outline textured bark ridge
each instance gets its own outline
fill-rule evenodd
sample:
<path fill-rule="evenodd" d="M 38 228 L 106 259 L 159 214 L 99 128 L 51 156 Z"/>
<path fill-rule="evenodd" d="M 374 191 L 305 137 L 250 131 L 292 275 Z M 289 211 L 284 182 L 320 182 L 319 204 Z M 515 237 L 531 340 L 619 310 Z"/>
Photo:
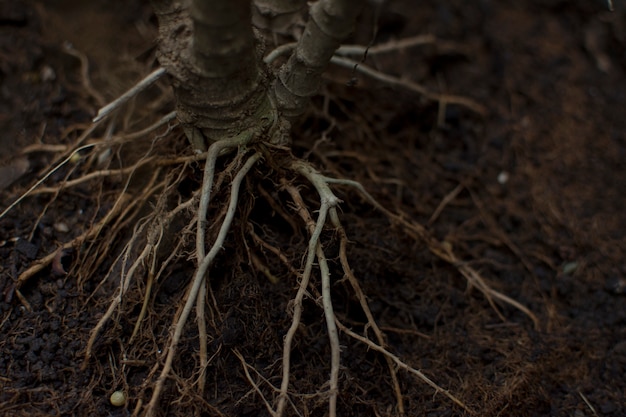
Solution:
<path fill-rule="evenodd" d="M 258 124 L 259 120 L 272 110 L 267 96 L 268 78 L 262 64 L 250 23 L 251 19 L 251 8 L 248 0 L 193 0 L 187 10 L 187 1 L 153 0 L 153 6 L 159 20 L 159 61 L 171 76 L 176 98 L 177 117 L 185 129 L 187 136 L 196 150 L 206 150 L 207 143 L 235 135 Z"/>

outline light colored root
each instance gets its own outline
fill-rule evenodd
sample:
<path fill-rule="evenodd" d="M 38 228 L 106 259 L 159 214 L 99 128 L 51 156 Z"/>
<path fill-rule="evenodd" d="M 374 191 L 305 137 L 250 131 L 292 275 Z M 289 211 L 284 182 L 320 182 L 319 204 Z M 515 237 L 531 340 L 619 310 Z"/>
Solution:
<path fill-rule="evenodd" d="M 335 323 L 336 318 L 332 304 L 330 277 L 330 273 L 326 257 L 321 245 L 318 241 L 316 252 L 322 280 L 322 301 L 331 350 L 331 368 L 329 384 L 330 397 L 329 398 L 329 417 L 336 417 L 336 412 L 338 389 L 338 380 L 340 364 L 340 347 L 337 327 Z"/>
<path fill-rule="evenodd" d="M 157 255 L 156 255 L 159 246 L 164 233 L 164 226 L 159 227 L 159 236 L 157 241 L 153 252 L 156 256 L 152 256 L 152 260 L 149 267 L 147 272 L 148 274 L 146 285 L 146 287 L 143 293 L 144 299 L 141 310 L 137 319 L 132 333 L 128 343 L 130 345 L 134 339 L 138 332 L 142 321 L 146 314 L 149 303 L 150 298 L 153 284 L 155 280 Z"/>
<path fill-rule="evenodd" d="M 209 284 L 207 279 L 205 279 L 199 288 L 196 303 L 196 316 L 199 341 L 199 348 L 200 370 L 198 381 L 198 392 L 202 395 L 204 392 L 206 384 L 206 369 L 209 363 L 208 356 L 208 344 L 207 325 L 205 312 L 206 308 L 206 302 L 207 288 Z"/>
<path fill-rule="evenodd" d="M 153 393 L 150 402 L 146 405 L 145 415 L 152 416 L 158 402 L 166 380 L 171 370 L 177 346 L 192 308 L 197 299 L 200 287 L 204 281 L 209 267 L 222 247 L 233 220 L 236 210 L 241 183 L 245 176 L 260 158 L 260 154 L 256 153 L 249 158 L 236 175 L 232 182 L 230 199 L 227 211 L 214 244 L 198 266 L 186 295 L 186 302 L 179 316 L 175 321 L 173 334 L 166 352 L 166 358 L 161 372 L 155 384 Z M 203 183 L 203 194 L 201 198 L 201 206 L 203 205 L 202 200 L 206 201 L 204 211 L 205 218 L 210 196 L 205 197 L 204 192 L 210 190 L 210 185 L 207 190 Z M 211 175 L 208 179 L 205 172 L 205 180 L 210 180 L 212 184 L 215 161 L 213 161 L 209 171 Z M 212 146 L 216 150 L 218 142 Z M 200 211 L 198 222 L 201 222 L 200 215 Z M 227 146 L 218 146 L 225 149 Z M 209 158 L 206 165 L 210 164 Z"/>
<path fill-rule="evenodd" d="M 180 250 L 183 244 L 183 239 L 179 239 L 175 248 L 165 260 L 161 264 L 159 271 L 155 272 L 155 267 L 156 257 L 153 257 L 153 260 L 151 268 L 148 273 L 148 280 L 146 286 L 142 308 L 138 317 L 132 334 L 128 344 L 132 344 L 133 339 L 138 333 L 141 324 L 146 315 L 151 294 L 151 290 L 154 283 L 158 281 L 165 269 L 176 257 L 180 256 Z M 191 203 L 195 201 L 195 198 L 191 198 L 186 202 L 179 205 L 173 210 L 165 216 L 164 225 L 161 226 L 162 233 L 166 226 L 176 214 L 189 207 Z M 155 249 L 155 254 L 158 249 L 158 243 Z"/>
<path fill-rule="evenodd" d="M 54 193 L 59 191 L 61 187 L 48 187 L 42 192 L 39 187 L 51 176 L 64 166 L 71 162 L 83 151 L 90 149 L 101 147 L 109 147 L 114 144 L 123 142 L 141 137 L 172 121 L 175 117 L 175 112 L 171 112 L 152 125 L 140 131 L 120 136 L 108 141 L 99 141 L 85 145 L 81 145 L 96 129 L 100 122 L 91 124 L 78 138 L 72 146 L 60 145 L 53 145 L 37 144 L 24 150 L 23 153 L 45 150 L 49 151 L 56 150 L 67 151 L 49 164 L 54 166 L 49 169 L 46 173 L 27 190 L 23 193 L 0 214 L 0 218 L 4 217 L 8 212 L 14 208 L 28 196 L 38 193 Z M 102 172 L 98 174 L 90 173 L 93 178 L 109 175 Z M 78 179 L 75 185 L 85 181 Z M 160 161 L 163 166 L 168 164 Z M 171 163 L 180 163 L 177 160 Z"/>
<path fill-rule="evenodd" d="M 192 197 L 187 201 L 178 205 L 169 212 L 157 217 L 158 224 L 152 227 L 147 233 L 146 243 L 142 252 L 135 260 L 126 274 L 125 268 L 129 261 L 135 247 L 135 243 L 142 235 L 150 221 L 156 218 L 150 215 L 137 225 L 130 240 L 126 245 L 122 255 L 118 259 L 103 281 L 114 271 L 116 263 L 120 262 L 122 270 L 118 294 L 114 297 L 105 314 L 99 321 L 92 331 L 87 345 L 83 367 L 85 368 L 91 355 L 94 343 L 100 331 L 109 320 L 122 301 L 125 294 L 130 286 L 133 277 L 140 264 L 147 265 L 147 259 L 152 258 L 147 271 L 148 276 L 146 290 L 142 307 L 129 342 L 130 344 L 136 335 L 147 310 L 152 284 L 161 274 L 164 268 L 176 255 L 176 249 L 162 264 L 160 270 L 156 272 L 157 253 L 166 229 L 174 218 L 182 211 L 188 208 L 196 199 Z M 167 192 L 178 180 L 174 180 L 166 189 L 158 203 L 155 212 L 159 213 L 165 203 Z M 152 187 L 148 187 L 147 196 L 142 196 L 143 200 L 154 193 Z M 159 173 L 155 173 L 154 180 Z"/>
<path fill-rule="evenodd" d="M 80 70 L 82 82 L 84 90 L 88 92 L 91 97 L 95 99 L 98 104 L 102 105 L 105 101 L 103 97 L 97 90 L 93 88 L 89 75 L 89 61 L 86 55 L 74 47 L 71 43 L 66 41 L 63 45 L 63 51 L 79 60 L 81 64 L 81 70 Z"/>
<path fill-rule="evenodd" d="M 307 163 L 300 161 L 293 161 L 291 168 L 306 178 L 316 189 L 320 198 L 320 207 L 317 220 L 314 224 L 296 187 L 287 187 L 300 216 L 306 223 L 311 236 L 309 242 L 306 262 L 300 287 L 294 301 L 294 315 L 292 324 L 285 338 L 283 353 L 283 377 L 276 415 L 282 416 L 284 410 L 289 382 L 289 368 L 291 345 L 295 331 L 299 325 L 302 308 L 302 298 L 306 290 L 315 257 L 318 261 L 322 282 L 322 305 L 325 317 L 331 351 L 331 366 L 329 382 L 329 417 L 336 417 L 336 412 L 338 392 L 338 380 L 340 364 L 340 347 L 338 333 L 335 323 L 336 319 L 333 308 L 331 294 L 330 273 L 325 254 L 319 240 L 320 235 L 325 225 L 329 210 L 333 210 L 341 202 L 332 192 L 323 179 L 324 177 L 316 171 Z"/>
<path fill-rule="evenodd" d="M 329 413 L 330 417 L 336 417 L 336 410 L 338 391 L 338 379 L 340 364 L 340 347 L 337 329 L 335 323 L 336 319 L 333 308 L 331 294 L 330 274 L 325 254 L 319 240 L 319 233 L 316 237 L 316 253 L 320 270 L 322 282 L 322 302 L 326 323 L 331 351 L 331 368 L 329 384 L 330 395 L 329 398 Z M 336 212 L 335 206 L 339 204 L 340 200 L 334 194 L 325 181 L 323 176 L 316 171 L 308 164 L 297 161 L 292 166 L 299 173 L 307 178 L 316 189 L 320 197 L 321 205 L 317 222 L 324 221 L 323 227 L 326 222 L 326 215 L 329 210 Z M 308 249 L 311 250 L 311 242 Z"/>
<path fill-rule="evenodd" d="M 296 221 L 287 213 L 285 211 L 279 203 L 272 197 L 270 193 L 266 190 L 259 184 L 257 187 L 259 193 L 279 216 L 290 225 L 291 228 L 294 235 L 298 235 L 299 231 L 299 228 Z"/>
<path fill-rule="evenodd" d="M 288 399 L 287 394 L 290 376 L 290 368 L 291 348 L 295 334 L 299 326 L 303 309 L 302 302 L 306 293 L 312 270 L 320 235 L 326 222 L 326 217 L 328 210 L 327 204 L 320 207 L 317 220 L 314 224 L 310 217 L 304 203 L 295 187 L 290 186 L 286 189 L 291 196 L 296 206 L 296 210 L 305 221 L 309 230 L 310 236 L 305 265 L 301 277 L 299 288 L 293 300 L 293 312 L 292 323 L 285 336 L 283 344 L 282 373 L 282 378 L 277 407 L 275 413 L 276 416 L 282 416 Z"/>
<path fill-rule="evenodd" d="M 153 285 L 155 280 L 153 271 L 152 270 L 148 272 L 148 276 L 145 290 L 143 294 L 144 299 L 140 313 L 136 320 L 134 328 L 130 338 L 128 344 L 131 345 L 139 330 L 142 322 L 146 315 L 152 290 Z"/>
<path fill-rule="evenodd" d="M 198 211 L 196 243 L 197 258 L 199 265 L 205 257 L 205 226 L 209 203 L 210 203 L 215 171 L 215 167 L 217 159 L 222 153 L 246 144 L 250 142 L 252 135 L 252 131 L 248 131 L 232 138 L 221 140 L 212 144 L 209 148 L 205 164 L 204 174 L 199 207 Z"/>
<path fill-rule="evenodd" d="M 172 111 L 164 116 L 160 119 L 151 125 L 145 128 L 135 132 L 127 133 L 115 136 L 111 138 L 112 139 L 103 145 L 108 145 L 116 143 L 121 143 L 132 140 L 140 138 L 173 121 L 176 117 L 176 112 Z M 174 123 L 167 129 L 165 133 L 158 135 L 162 137 L 167 134 L 177 123 Z"/>
<path fill-rule="evenodd" d="M 209 147 L 206 160 L 197 219 L 196 234 L 196 256 L 198 265 L 201 265 L 206 256 L 205 242 L 206 228 L 206 219 L 212 191 L 215 174 L 215 167 L 217 159 L 222 153 L 231 149 L 247 144 L 250 140 L 252 136 L 251 132 L 245 132 L 244 134 L 228 139 L 216 142 Z M 199 355 L 201 370 L 198 381 L 199 392 L 203 392 L 206 384 L 206 377 L 205 370 L 208 363 L 207 338 L 205 311 L 207 290 L 208 283 L 205 279 L 197 291 L 196 300 L 196 313 L 200 347 Z"/>
<path fill-rule="evenodd" d="M 0 214 L 0 219 L 3 217 L 20 203 L 42 184 L 51 176 L 56 172 L 62 167 L 67 164 L 71 161 L 73 157 L 83 150 L 93 148 L 98 144 L 88 144 L 75 149 L 57 165 L 48 171 L 43 177 L 30 187 L 27 191 L 23 193 Z M 94 125 L 84 133 L 81 137 L 85 137 L 90 134 L 95 130 L 95 125 Z"/>
<path fill-rule="evenodd" d="M 292 264 L 284 253 L 278 248 L 268 243 L 255 233 L 254 228 L 250 225 L 248 232 L 251 237 L 256 244 L 269 251 L 280 260 L 283 265 L 287 268 L 292 276 L 297 277 L 300 275 L 298 271 Z M 260 260 L 256 261 L 255 259 L 255 255 L 251 254 L 253 264 L 261 270 L 270 280 L 275 279 L 278 283 L 278 278 L 274 277 L 269 270 L 266 271 L 262 268 L 268 268 L 262 264 Z M 271 275 L 271 277 L 267 275 Z"/>
<path fill-rule="evenodd" d="M 144 229 L 154 217 L 150 215 L 137 225 L 130 240 L 126 245 L 122 256 L 120 256 L 103 281 L 104 282 L 115 268 L 116 262 L 121 262 L 121 275 L 119 291 L 106 312 L 92 331 L 87 347 L 83 367 L 85 367 L 91 354 L 92 347 L 99 332 L 109 319 L 122 300 L 129 287 L 134 274 L 140 264 L 145 264 L 146 259 L 151 255 L 153 260 L 148 268 L 148 288 L 155 277 L 156 263 L 156 255 L 165 230 L 176 215 L 190 205 L 191 199 L 185 203 L 179 205 L 173 210 L 159 218 L 159 224 L 151 228 L 147 233 L 146 243 L 142 252 L 135 260 L 129 270 L 128 275 L 124 272 L 135 247 L 135 243 L 142 235 Z M 157 188 L 166 187 L 162 182 L 156 187 L 148 186 L 146 192 L 133 202 L 144 201 L 155 192 Z M 145 296 L 143 308 L 130 340 L 132 340 L 137 331 L 146 308 L 149 297 L 149 290 Z M 172 185 L 171 183 L 165 190 L 157 206 L 156 213 L 160 210 L 165 203 L 167 192 Z M 159 173 L 157 169 L 149 184 L 153 184 Z M 117 230 L 120 225 L 114 225 L 112 229 Z M 130 208 L 126 207 L 124 213 L 128 212 Z M 125 188 L 129 185 L 127 180 Z"/>
<path fill-rule="evenodd" d="M 369 56 L 383 53 L 394 52 L 414 47 L 436 43 L 439 45 L 443 42 L 437 39 L 433 34 L 427 34 L 394 40 L 381 44 L 375 45 L 368 47 L 360 45 L 341 45 L 336 52 L 339 55 L 362 55 L 366 54 Z"/>
<path fill-rule="evenodd" d="M 142 91 L 148 87 L 166 73 L 165 68 L 158 68 L 143 79 L 130 89 L 115 100 L 99 110 L 96 117 L 94 117 L 93 122 L 96 123 L 110 115 L 113 111 L 120 107 Z"/>
<path fill-rule="evenodd" d="M 336 206 L 340 201 L 331 190 L 325 177 L 313 169 L 310 165 L 300 161 L 292 162 L 291 168 L 306 178 L 316 189 L 321 201 L 317 222 L 313 221 L 297 189 L 292 186 L 286 186 L 287 190 L 295 204 L 297 212 L 307 225 L 310 235 L 308 253 L 299 290 L 294 300 L 294 311 L 292 324 L 285 338 L 283 352 L 283 376 L 277 409 L 275 415 L 282 416 L 287 398 L 287 391 L 289 384 L 289 372 L 291 345 L 296 330 L 299 325 L 302 311 L 302 299 L 305 294 L 314 260 L 318 260 L 322 282 L 322 306 L 325 317 L 331 351 L 331 368 L 329 382 L 329 416 L 335 417 L 337 412 L 338 380 L 340 365 L 340 347 L 338 333 L 336 324 L 337 320 L 332 306 L 330 274 L 326 257 L 319 239 L 321 231 L 326 223 L 326 217 L 330 214 L 330 220 L 341 236 L 340 257 L 343 269 L 354 289 L 371 326 L 375 333 L 381 347 L 384 342 L 384 338 L 372 315 L 364 295 L 349 266 L 345 249 L 347 238 L 338 218 Z M 386 357 L 392 378 L 399 414 L 404 414 L 403 401 L 395 368 L 391 359 Z M 316 257 L 312 254 L 314 247 Z"/>
<path fill-rule="evenodd" d="M 165 181 L 155 184 L 159 176 L 160 170 L 156 168 L 144 191 L 138 196 L 134 196 L 126 205 L 123 211 L 118 215 L 116 220 L 108 225 L 108 229 L 104 240 L 97 239 L 98 233 L 90 240 L 90 244 L 82 253 L 82 260 L 80 264 L 81 270 L 78 276 L 77 284 L 78 288 L 82 289 L 84 283 L 104 260 L 108 256 L 111 243 L 120 230 L 125 229 L 132 221 L 136 222 L 136 217 L 138 212 L 146 201 L 152 196 L 156 194 L 159 189 L 165 187 Z M 89 302 L 100 287 L 109 277 L 116 266 L 119 266 L 118 262 L 122 255 L 121 253 L 103 279 L 85 302 L 86 305 Z M 124 197 L 130 181 L 129 177 L 120 195 Z M 139 237 L 135 235 L 131 239 L 133 242 Z"/>
<path fill-rule="evenodd" d="M 468 407 L 460 400 L 449 392 L 450 391 L 444 389 L 437 384 L 420 371 L 410 366 L 381 346 L 362 336 L 352 331 L 340 322 L 337 319 L 336 323 L 340 330 L 349 336 L 365 344 L 372 349 L 383 354 L 383 355 L 391 360 L 399 367 L 417 376 L 421 380 L 433 388 L 436 392 L 440 392 L 456 404 L 472 415 L 477 414 Z"/>
<path fill-rule="evenodd" d="M 138 168 L 142 166 L 153 162 L 157 157 L 149 157 L 143 159 L 133 166 L 119 169 L 108 169 L 91 172 L 73 180 L 65 181 L 54 187 L 41 187 L 32 191 L 31 195 L 50 193 L 57 193 L 64 189 L 65 189 L 79 185 L 96 178 L 125 175 L 133 172 Z"/>
<path fill-rule="evenodd" d="M 464 184 L 458 184 L 455 188 L 444 197 L 432 214 L 427 223 L 428 226 L 432 226 L 439 216 L 450 202 L 454 201 L 458 195 L 464 188 Z"/>

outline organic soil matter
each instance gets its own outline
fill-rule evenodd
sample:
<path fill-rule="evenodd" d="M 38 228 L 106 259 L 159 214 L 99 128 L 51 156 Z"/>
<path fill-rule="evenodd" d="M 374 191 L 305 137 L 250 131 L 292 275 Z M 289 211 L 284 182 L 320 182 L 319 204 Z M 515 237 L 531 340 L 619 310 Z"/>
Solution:
<path fill-rule="evenodd" d="M 626 123 L 626 9 L 617 1 L 613 13 L 604 2 L 537 1 L 497 2 L 391 0 L 377 13 L 366 11 L 353 41 L 368 44 L 376 21 L 376 44 L 427 33 L 437 37 L 434 43 L 373 56 L 377 69 L 436 91 L 473 98 L 487 109 L 484 115 L 462 106 L 428 100 L 401 86 L 392 87 L 351 70 L 331 68 L 321 94 L 294 129 L 294 150 L 329 175 L 357 180 L 386 208 L 422 224 L 483 276 L 490 286 L 527 306 L 538 319 L 537 324 L 511 306 L 496 304 L 497 310 L 450 265 L 441 260 L 348 187 L 337 187 L 351 266 L 369 300 L 372 312 L 387 339 L 387 349 L 452 393 L 480 416 L 626 416 Z M 138 283 L 95 343 L 93 356 L 85 363 L 85 352 L 90 333 L 108 307 L 118 283 L 103 278 L 135 226 L 127 225 L 107 243 L 111 256 L 88 277 L 76 266 L 97 242 L 59 252 L 56 261 L 16 291 L 17 277 L 31 265 L 96 224 L 113 205 L 121 179 L 111 178 L 58 193 L 39 193 L 26 198 L 0 220 L 0 416 L 126 416 L 133 412 L 169 331 L 167 324 L 193 270 L 192 262 L 177 262 L 156 286 L 144 333 L 141 346 L 129 346 L 145 286 Z M 50 3 L 17 1 L 0 3 L 0 210 L 4 209 L 46 172 L 48 165 L 87 128 L 97 109 L 146 75 L 154 61 L 155 23 L 147 4 L 136 1 L 65 1 Z M 211 288 L 221 315 L 212 324 L 206 394 L 200 398 L 190 383 L 197 374 L 198 338 L 190 324 L 179 349 L 179 359 L 162 402 L 162 415 L 266 415 L 262 399 L 249 383 L 238 355 L 246 359 L 253 379 L 262 384 L 262 376 L 277 386 L 283 337 L 290 323 L 289 304 L 297 285 L 291 272 L 268 251 L 250 249 L 280 279 L 275 284 L 250 263 L 243 246 L 246 224 L 236 225 L 212 274 Z M 338 408 L 342 416 L 396 415 L 396 404 L 384 358 L 342 334 L 342 373 Z M 324 401 L 307 398 L 328 380 L 328 345 L 323 319 L 312 294 L 293 350 L 292 377 L 295 408 L 314 416 L 326 413 Z M 303 243 L 268 200 L 248 195 L 244 208 L 257 234 L 283 248 L 293 260 Z M 407 415 L 450 416 L 468 413 L 415 377 L 398 370 Z M 159 92 L 148 92 L 130 118 L 118 120 L 123 129 L 138 130 L 174 108 L 171 101 L 158 102 Z M 354 329 L 362 330 L 366 320 L 346 283 L 335 276 L 333 303 L 339 318 Z M 181 196 L 199 186 L 201 167 L 192 165 L 183 172 Z M 82 169 L 79 163 L 56 171 L 41 187 L 53 187 Z M 112 156 L 123 167 L 148 145 L 137 143 Z M 171 131 L 166 144 L 182 154 L 190 152 L 180 131 Z M 108 397 L 118 389 L 130 394 L 125 407 L 112 407 Z M 149 171 L 129 186 L 128 193 L 136 196 L 149 181 Z M 262 181 L 252 185 L 260 193 L 273 185 Z M 325 233 L 330 246 L 338 243 L 330 230 Z M 313 203 L 314 192 L 301 191 Z M 167 92 L 165 82 L 154 88 Z"/>

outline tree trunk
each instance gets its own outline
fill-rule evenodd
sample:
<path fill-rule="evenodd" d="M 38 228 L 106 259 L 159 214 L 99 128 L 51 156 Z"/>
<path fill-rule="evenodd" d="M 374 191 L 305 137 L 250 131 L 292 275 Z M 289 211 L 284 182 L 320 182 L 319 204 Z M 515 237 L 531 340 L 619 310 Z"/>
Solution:
<path fill-rule="evenodd" d="M 232 136 L 255 125 L 271 109 L 267 95 L 268 79 L 251 27 L 251 9 L 249 0 L 193 0 L 188 11 L 183 1 L 153 0 L 153 6 L 159 20 L 159 48 L 158 59 L 171 77 L 176 99 L 177 116 L 184 128 L 187 136 L 196 150 L 204 150 L 209 142 Z"/>
<path fill-rule="evenodd" d="M 356 18 L 364 3 L 360 0 L 320 0 L 311 6 L 309 20 L 293 54 L 280 71 L 271 89 L 268 71 L 263 65 L 262 56 L 252 30 L 250 0 L 192 0 L 188 11 L 185 0 L 153 0 L 153 6 L 159 20 L 159 61 L 171 76 L 176 98 L 177 116 L 194 148 L 199 151 L 206 150 L 207 143 L 234 136 L 247 129 L 260 130 L 275 118 L 276 106 L 288 121 L 302 114 L 311 96 L 317 93 L 323 72 L 340 43 L 352 32 Z M 290 13 L 296 11 L 301 0 L 259 0 L 261 9 L 269 13 Z M 287 139 L 283 136 L 279 143 L 285 143 Z"/>

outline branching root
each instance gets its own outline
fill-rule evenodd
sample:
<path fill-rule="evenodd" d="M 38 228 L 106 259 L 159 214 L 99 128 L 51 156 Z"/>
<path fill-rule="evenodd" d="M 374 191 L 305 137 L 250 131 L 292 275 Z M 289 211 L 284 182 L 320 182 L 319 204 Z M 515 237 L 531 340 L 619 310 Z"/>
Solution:
<path fill-rule="evenodd" d="M 127 167 L 100 168 L 73 179 L 68 175 L 63 183 L 47 187 L 42 185 L 55 172 L 66 166 L 78 152 L 98 148 L 108 150 L 151 133 L 167 125 L 167 131 L 160 138 L 171 132 L 172 112 L 150 126 L 134 133 L 114 137 L 112 123 L 108 140 L 82 144 L 97 127 L 97 122 L 76 140 L 73 151 L 66 147 L 50 148 L 43 146 L 30 150 L 63 151 L 61 161 L 3 213 L 0 217 L 29 195 L 50 193 L 56 196 L 71 188 L 78 188 L 106 178 L 125 179 L 113 206 L 90 227 L 54 252 L 35 262 L 18 277 L 15 287 L 16 294 L 28 308 L 28 303 L 20 292 L 21 285 L 48 267 L 63 251 L 80 248 L 94 256 L 77 267 L 80 288 L 89 275 L 100 268 L 119 234 L 135 225 L 122 250 L 88 300 L 93 300 L 97 291 L 109 280 L 115 285 L 115 293 L 104 314 L 91 331 L 85 351 L 83 370 L 88 366 L 99 337 L 122 310 L 131 288 L 140 288 L 140 310 L 125 346 L 131 346 L 147 333 L 141 331 L 150 317 L 150 308 L 159 280 L 176 261 L 193 258 L 195 272 L 185 287 L 184 295 L 172 309 L 173 318 L 157 359 L 144 381 L 141 392 L 151 392 L 149 402 L 141 394 L 136 397 L 133 415 L 155 416 L 168 379 L 180 380 L 173 367 L 185 328 L 195 306 L 199 353 L 196 388 L 199 397 L 206 393 L 208 367 L 209 323 L 215 328 L 215 316 L 221 318 L 218 304 L 211 291 L 209 271 L 221 251 L 232 228 L 242 191 L 244 180 L 263 157 L 283 192 L 288 194 L 295 217 L 258 182 L 248 181 L 298 236 L 304 228 L 308 234 L 306 254 L 300 268 L 280 248 L 264 240 L 244 218 L 242 224 L 249 226 L 245 233 L 258 246 L 268 251 L 298 279 L 297 289 L 287 308 L 291 321 L 282 341 L 280 385 L 276 386 L 254 369 L 237 348 L 229 349 L 240 362 L 246 379 L 252 388 L 247 395 L 257 395 L 272 417 L 283 417 L 289 405 L 299 412 L 293 402 L 292 381 L 293 352 L 298 330 L 302 324 L 305 297 L 311 297 L 323 312 L 330 354 L 328 379 L 315 395 L 327 401 L 329 417 L 337 417 L 341 370 L 341 354 L 340 333 L 384 355 L 398 414 L 405 415 L 406 411 L 398 375 L 398 368 L 412 374 L 470 414 L 475 413 L 458 398 L 388 350 L 384 334 L 371 311 L 366 297 L 349 263 L 347 253 L 348 239 L 336 208 L 342 201 L 331 191 L 331 186 L 348 186 L 354 188 L 374 207 L 413 238 L 426 243 L 432 254 L 454 266 L 471 285 L 479 289 L 502 319 L 495 301 L 507 304 L 521 311 L 539 328 L 538 318 L 523 305 L 490 287 L 480 274 L 458 258 L 448 243 L 439 241 L 423 226 L 383 207 L 356 181 L 326 177 L 306 162 L 289 154 L 277 163 L 267 143 L 258 143 L 259 131 L 245 131 L 233 137 L 214 142 L 205 153 L 188 156 L 159 157 L 154 152 L 155 138 L 149 150 Z M 339 258 L 341 279 L 346 280 L 367 320 L 361 335 L 339 321 L 333 306 L 331 270 L 332 260 Z M 347 47 L 332 59 L 334 64 L 350 67 L 373 78 L 409 89 L 441 103 L 455 103 L 484 114 L 482 105 L 465 98 L 431 93 L 419 85 L 390 76 L 346 58 L 360 50 Z M 100 112 L 96 118 L 98 123 L 164 74 L 164 70 L 157 70 L 144 79 L 136 88 Z M 183 198 L 178 189 L 190 166 L 204 160 L 202 184 Z M 302 184 L 312 185 L 320 201 L 316 214 L 300 193 Z M 130 191 L 132 178 L 147 167 L 154 169 L 133 197 Z M 275 283 L 275 278 L 261 260 L 248 250 L 250 263 Z M 325 238 L 331 232 L 340 243 L 336 253 L 332 254 Z M 433 42 L 434 38 L 413 39 L 409 46 Z M 195 231 L 195 252 L 184 240 Z M 226 206 L 213 200 L 225 193 L 230 192 Z M 371 53 L 385 53 L 399 45 L 385 45 Z M 319 277 L 321 288 L 316 290 L 313 277 Z M 173 237 L 172 228 L 182 229 L 182 233 Z M 229 158 L 224 168 L 221 164 L 224 154 Z M 206 306 L 209 295 L 213 298 L 213 306 Z M 152 206 L 147 216 L 145 207 Z M 187 392 L 190 385 L 180 389 Z"/>

